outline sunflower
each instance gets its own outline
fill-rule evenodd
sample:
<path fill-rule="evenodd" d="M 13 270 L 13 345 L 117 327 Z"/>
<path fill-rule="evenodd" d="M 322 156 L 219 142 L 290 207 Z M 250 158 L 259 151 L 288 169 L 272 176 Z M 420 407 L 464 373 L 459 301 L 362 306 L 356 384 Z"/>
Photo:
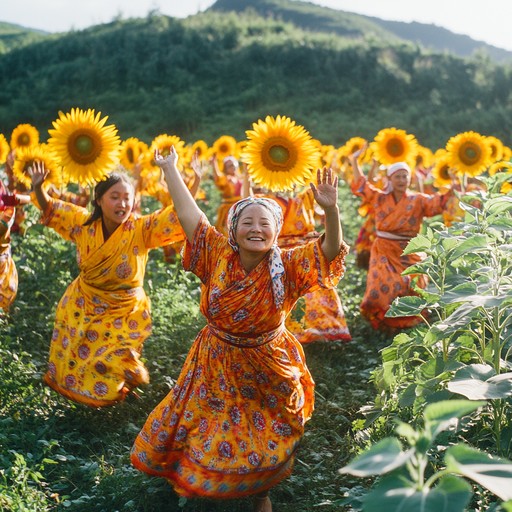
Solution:
<path fill-rule="evenodd" d="M 113 125 L 104 126 L 108 118 L 107 115 L 100 120 L 101 112 L 95 113 L 94 109 L 83 110 L 74 107 L 69 113 L 59 112 L 59 118 L 52 123 L 54 128 L 49 130 L 50 138 L 48 142 L 50 148 L 58 157 L 63 168 L 63 172 L 68 181 L 82 186 L 93 185 L 97 182 L 103 180 L 107 175 L 118 163 L 120 147 L 120 139 L 117 134 L 117 128 Z"/>
<path fill-rule="evenodd" d="M 434 179 L 434 186 L 439 189 L 445 186 L 450 186 L 452 182 L 451 167 L 451 158 L 449 154 L 445 152 L 445 153 L 437 158 L 434 167 L 432 171 L 432 176 Z"/>
<path fill-rule="evenodd" d="M 136 164 L 140 164 L 144 154 L 149 151 L 148 145 L 144 142 L 135 137 L 130 137 L 121 143 L 120 160 L 121 165 L 126 169 L 133 170 Z"/>
<path fill-rule="evenodd" d="M 63 184 L 63 180 L 60 166 L 56 157 L 49 149 L 47 144 L 32 145 L 34 146 L 20 147 L 16 150 L 15 161 L 13 167 L 13 174 L 19 183 L 30 189 L 31 187 L 31 179 L 28 173 L 28 168 L 32 166 L 37 161 L 42 162 L 49 173 L 44 183 L 47 188 L 51 183 L 60 188 Z"/>
<path fill-rule="evenodd" d="M 246 131 L 248 141 L 242 156 L 243 161 L 248 164 L 248 173 L 255 183 L 273 191 L 281 191 L 292 190 L 295 185 L 303 185 L 311 178 L 314 166 L 318 163 L 320 156 L 317 146 L 307 131 L 288 117 L 280 116 L 275 117 L 267 116 L 263 122 L 260 118 L 257 123 L 253 123 L 253 130 Z"/>
<path fill-rule="evenodd" d="M 447 151 L 451 156 L 451 166 L 456 169 L 459 174 L 466 174 L 470 176 L 476 176 L 484 172 L 487 167 L 491 164 L 491 148 L 484 136 L 472 131 L 467 131 L 450 138 L 446 146 Z"/>
<path fill-rule="evenodd" d="M 509 172 L 509 174 L 512 170 L 512 162 L 508 161 L 500 161 L 494 163 L 489 167 L 488 172 L 488 173 L 491 177 L 500 172 Z"/>
<path fill-rule="evenodd" d="M 0 164 L 4 164 L 10 151 L 10 147 L 4 135 L 0 133 Z"/>
<path fill-rule="evenodd" d="M 11 149 L 13 149 L 35 145 L 39 143 L 39 131 L 35 127 L 30 124 L 19 124 L 13 131 L 11 135 L 10 144 Z"/>
<path fill-rule="evenodd" d="M 403 130 L 392 127 L 380 130 L 376 136 L 371 146 L 374 152 L 375 159 L 384 165 L 390 165 L 396 162 L 406 161 L 413 168 L 418 148 L 418 143 L 415 136 Z"/>
<path fill-rule="evenodd" d="M 427 169 L 433 165 L 434 161 L 434 155 L 432 151 L 428 148 L 422 145 L 418 145 L 418 149 L 415 160 L 415 167 L 418 168 Z"/>
<path fill-rule="evenodd" d="M 504 146 L 501 140 L 493 136 L 484 137 L 491 148 L 491 158 L 492 162 L 496 162 L 502 160 L 503 158 Z"/>
<path fill-rule="evenodd" d="M 198 140 L 192 144 L 191 149 L 191 153 L 192 155 L 197 154 L 200 161 L 201 160 L 206 160 L 208 155 L 208 148 L 209 150 L 207 143 L 203 140 Z"/>
<path fill-rule="evenodd" d="M 216 155 L 218 161 L 222 161 L 225 157 L 230 156 L 234 156 L 237 150 L 237 142 L 235 138 L 231 136 L 227 135 L 223 135 L 216 140 L 215 140 L 212 146 L 212 153 Z"/>
<path fill-rule="evenodd" d="M 174 147 L 178 155 L 178 163 L 183 164 L 183 160 L 186 159 L 185 143 L 179 136 L 165 134 L 161 134 L 154 138 L 150 146 L 149 151 L 150 155 L 153 155 L 155 150 L 158 149 L 161 155 L 165 157 L 169 155 L 169 151 L 171 146 L 175 146 Z"/>

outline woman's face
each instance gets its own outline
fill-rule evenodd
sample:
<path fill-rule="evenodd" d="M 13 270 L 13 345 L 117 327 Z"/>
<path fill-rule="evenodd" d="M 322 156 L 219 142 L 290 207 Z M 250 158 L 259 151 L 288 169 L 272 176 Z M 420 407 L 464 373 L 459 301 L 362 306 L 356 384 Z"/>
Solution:
<path fill-rule="evenodd" d="M 265 253 L 270 250 L 277 236 L 276 230 L 275 221 L 270 211 L 262 205 L 257 204 L 253 204 L 246 207 L 240 215 L 236 231 L 235 236 L 240 252 Z"/>
<path fill-rule="evenodd" d="M 410 174 L 405 170 L 400 170 L 394 173 L 389 179 L 391 183 L 393 191 L 400 192 L 405 192 L 410 184 Z"/>
<path fill-rule="evenodd" d="M 108 225 L 113 226 L 119 225 L 126 221 L 130 215 L 134 204 L 134 191 L 131 185 L 123 181 L 120 181 L 108 189 L 97 201 L 98 204 L 101 208 L 104 222 Z"/>
<path fill-rule="evenodd" d="M 236 173 L 236 168 L 234 164 L 230 161 L 229 160 L 224 163 L 223 171 L 224 169 L 224 174 L 231 176 L 234 176 Z"/>

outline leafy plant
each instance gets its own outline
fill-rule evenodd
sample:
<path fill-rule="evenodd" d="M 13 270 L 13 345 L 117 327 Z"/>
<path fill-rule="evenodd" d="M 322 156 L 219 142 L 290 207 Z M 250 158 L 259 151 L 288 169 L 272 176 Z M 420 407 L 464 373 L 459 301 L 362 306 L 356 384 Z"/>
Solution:
<path fill-rule="evenodd" d="M 396 435 L 404 438 L 407 445 L 405 449 L 397 437 L 386 437 L 362 453 L 347 465 L 340 469 L 341 474 L 349 474 L 359 477 L 380 476 L 372 489 L 360 498 L 360 510 L 367 512 L 395 512 L 399 510 L 421 512 L 463 512 L 471 500 L 472 488 L 462 477 L 469 479 L 490 491 L 501 499 L 507 501 L 506 510 L 510 510 L 512 506 L 512 489 L 510 483 L 512 476 L 512 461 L 494 458 L 485 453 L 461 443 L 450 446 L 444 454 L 444 466 L 437 470 L 438 464 L 432 460 L 431 452 L 434 446 L 434 442 L 440 433 L 457 425 L 458 419 L 484 405 L 484 401 L 448 400 L 428 405 L 423 412 L 424 428 L 416 431 L 411 425 L 399 421 L 396 430 Z"/>

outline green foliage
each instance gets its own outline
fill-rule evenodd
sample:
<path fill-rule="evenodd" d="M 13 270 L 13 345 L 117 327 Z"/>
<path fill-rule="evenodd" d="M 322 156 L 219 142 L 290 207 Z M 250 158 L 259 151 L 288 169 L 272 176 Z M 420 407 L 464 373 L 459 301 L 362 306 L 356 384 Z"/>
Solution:
<path fill-rule="evenodd" d="M 484 405 L 485 402 L 462 400 L 448 400 L 428 405 L 423 412 L 424 429 L 416 431 L 409 423 L 397 422 L 396 434 L 405 439 L 409 448 L 404 450 L 400 441 L 395 437 L 386 437 L 362 453 L 339 471 L 343 474 L 350 474 L 360 477 L 381 476 L 372 488 L 361 500 L 362 507 L 355 509 L 367 512 L 393 512 L 397 510 L 410 510 L 426 512 L 463 512 L 469 503 L 472 494 L 470 485 L 460 477 L 471 479 L 505 501 L 512 500 L 510 481 L 512 477 L 512 461 L 494 458 L 461 442 L 447 449 L 444 456 L 445 468 L 437 470 L 435 460 L 433 466 L 429 468 L 432 458 L 430 453 L 434 448 L 434 441 L 444 431 L 456 425 L 458 419 Z"/>
<path fill-rule="evenodd" d="M 263 17 L 251 11 L 241 13 L 208 11 L 182 20 L 151 14 L 143 19 L 120 20 L 81 31 L 53 36 L 0 56 L 0 131 L 8 136 L 16 125 L 22 122 L 32 123 L 40 130 L 42 141 L 61 110 L 66 111 L 73 107 L 93 108 L 108 116 L 124 139 L 133 136 L 149 142 L 160 133 L 176 134 L 189 143 L 202 138 L 209 143 L 226 133 L 242 141 L 252 123 L 268 115 L 287 115 L 306 127 L 314 137 L 324 143 L 339 146 L 355 134 L 371 140 L 383 127 L 396 126 L 416 135 L 422 144 L 434 149 L 444 146 L 450 137 L 462 131 L 471 130 L 498 137 L 506 144 L 511 145 L 509 120 L 512 108 L 509 96 L 512 79 L 511 69 L 478 57 L 469 60 L 425 51 L 417 46 L 398 40 L 364 17 L 342 13 L 337 20 L 317 6 L 301 2 L 273 2 L 274 17 Z"/>
<path fill-rule="evenodd" d="M 486 191 L 477 192 L 473 195 L 462 194 L 461 203 L 466 217 L 449 228 L 434 223 L 409 243 L 404 253 L 424 252 L 427 258 L 407 270 L 403 274 L 422 274 L 428 276 L 429 284 L 426 290 L 418 289 L 419 297 L 405 297 L 396 299 L 388 312 L 388 316 L 419 315 L 428 310 L 424 325 L 395 336 L 392 344 L 383 349 L 381 364 L 372 374 L 378 393 L 373 404 L 365 407 L 366 422 L 358 425 L 367 440 L 378 441 L 390 433 L 390 421 L 407 422 L 407 427 L 401 423 L 398 433 L 403 436 L 422 421 L 422 415 L 440 403 L 452 403 L 462 396 L 472 401 L 485 400 L 481 413 L 464 424 L 462 437 L 472 446 L 495 455 L 512 458 L 512 432 L 511 415 L 512 375 L 510 363 L 512 318 L 511 310 L 512 266 L 509 255 L 512 220 L 512 197 L 498 193 L 505 177 L 497 175 L 486 180 Z M 469 448 L 447 448 L 454 442 L 449 439 L 440 439 L 437 445 L 447 450 L 445 458 L 449 472 L 459 471 L 504 500 L 511 500 L 512 496 L 500 494 L 486 479 L 471 476 L 467 460 L 475 455 L 474 469 L 480 463 L 485 465 L 484 454 L 473 455 Z M 381 440 L 373 448 L 377 454 L 382 447 L 397 465 L 402 451 L 393 440 L 394 454 L 389 440 L 384 445 Z M 409 497 L 407 481 L 395 475 L 381 485 L 399 487 Z M 461 458 L 458 462 L 448 463 L 452 455 Z M 438 470 L 441 461 L 433 461 L 433 467 Z M 448 493 L 457 494 L 455 488 Z"/>

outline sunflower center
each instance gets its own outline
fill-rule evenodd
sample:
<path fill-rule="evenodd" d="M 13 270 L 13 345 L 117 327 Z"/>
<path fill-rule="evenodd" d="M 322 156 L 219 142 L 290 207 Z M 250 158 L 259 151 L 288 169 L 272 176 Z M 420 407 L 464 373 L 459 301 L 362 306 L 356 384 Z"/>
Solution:
<path fill-rule="evenodd" d="M 479 146 L 471 142 L 467 142 L 460 147 L 459 153 L 459 157 L 461 162 L 465 165 L 471 166 L 478 162 L 481 156 L 481 150 Z"/>
<path fill-rule="evenodd" d="M 19 135 L 18 140 L 18 145 L 21 146 L 29 146 L 30 144 L 30 138 L 29 134 L 25 133 L 23 133 Z"/>
<path fill-rule="evenodd" d="M 126 152 L 126 154 L 127 158 L 130 163 L 134 163 L 135 161 L 135 157 L 134 152 L 132 148 L 128 148 Z"/>
<path fill-rule="evenodd" d="M 445 165 L 440 168 L 439 174 L 441 178 L 441 179 L 449 181 L 451 178 L 449 173 L 449 169 L 450 169 L 449 165 Z"/>
<path fill-rule="evenodd" d="M 393 157 L 397 157 L 403 154 L 404 152 L 404 146 L 402 140 L 397 138 L 390 138 L 386 145 L 386 149 L 389 155 Z"/>
<path fill-rule="evenodd" d="M 69 154 L 74 161 L 82 165 L 92 164 L 100 155 L 102 148 L 102 142 L 98 133 L 92 130 L 84 129 L 72 134 L 68 140 L 68 148 Z"/>

